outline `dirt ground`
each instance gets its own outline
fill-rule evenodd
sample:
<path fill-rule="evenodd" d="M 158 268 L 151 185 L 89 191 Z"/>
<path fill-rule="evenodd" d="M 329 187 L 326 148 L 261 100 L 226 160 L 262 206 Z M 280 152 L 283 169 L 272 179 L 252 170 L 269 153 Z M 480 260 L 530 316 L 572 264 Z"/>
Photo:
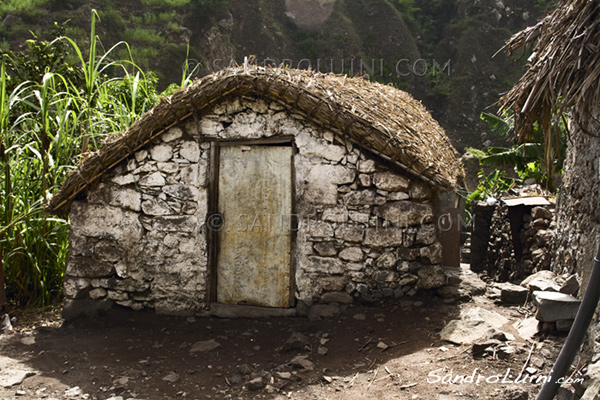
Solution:
<path fill-rule="evenodd" d="M 310 322 L 306 318 L 236 319 L 164 317 L 148 312 L 136 312 L 120 309 L 107 315 L 64 323 L 59 316 L 59 307 L 42 312 L 17 314 L 13 332 L 0 335 L 0 372 L 22 372 L 25 379 L 11 387 L 0 387 L 0 399 L 177 399 L 388 399 L 520 399 L 533 398 L 542 384 L 515 383 L 514 379 L 525 366 L 538 368 L 538 374 L 547 374 L 565 337 L 538 336 L 532 343 L 522 340 L 511 325 L 527 317 L 522 309 L 497 305 L 484 296 L 459 304 L 447 304 L 431 293 L 374 305 L 352 305 L 338 318 Z M 499 312 L 512 321 L 504 327 L 516 337 L 511 343 L 517 352 L 502 360 L 497 353 L 475 358 L 470 346 L 459 346 L 441 342 L 439 331 L 464 308 L 475 305 Z M 304 334 L 303 343 L 283 346 L 293 332 Z M 479 382 L 448 383 L 459 375 L 479 378 Z M 197 342 L 216 348 L 210 350 L 193 347 Z"/>

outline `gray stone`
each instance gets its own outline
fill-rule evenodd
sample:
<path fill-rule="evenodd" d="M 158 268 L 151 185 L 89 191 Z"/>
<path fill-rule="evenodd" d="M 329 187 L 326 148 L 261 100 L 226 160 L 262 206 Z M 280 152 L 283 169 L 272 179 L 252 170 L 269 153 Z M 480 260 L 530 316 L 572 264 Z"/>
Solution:
<path fill-rule="evenodd" d="M 296 143 L 299 149 L 300 154 L 311 157 L 317 157 L 339 163 L 346 154 L 346 150 L 344 147 L 330 144 L 328 144 L 323 140 L 315 139 L 309 132 L 303 132 L 296 136 Z"/>
<path fill-rule="evenodd" d="M 344 223 L 348 221 L 348 215 L 349 217 L 348 209 L 344 207 L 329 207 L 324 209 L 322 219 L 327 222 L 333 222 Z"/>
<path fill-rule="evenodd" d="M 310 169 L 306 178 L 308 185 L 305 193 L 305 197 L 315 204 L 330 204 L 335 205 L 337 202 L 337 185 L 351 183 L 353 182 L 356 174 L 355 170 L 338 165 L 332 165 L 320 164 L 313 166 Z"/>
<path fill-rule="evenodd" d="M 308 356 L 296 356 L 291 360 L 289 364 L 293 366 L 302 368 L 303 369 L 311 371 L 314 370 L 314 363 L 307 359 Z"/>
<path fill-rule="evenodd" d="M 89 295 L 89 297 L 93 300 L 97 300 L 106 297 L 107 293 L 107 292 L 105 289 L 101 288 L 97 288 L 90 290 Z"/>
<path fill-rule="evenodd" d="M 159 172 L 153 172 L 153 173 L 146 175 L 141 178 L 140 177 L 139 184 L 141 186 L 154 187 L 161 187 L 165 185 L 166 181 L 162 174 Z"/>
<path fill-rule="evenodd" d="M 340 314 L 340 310 L 338 306 L 334 304 L 315 304 L 310 308 L 308 317 L 310 321 L 314 321 L 323 318 L 331 318 L 336 316 Z"/>
<path fill-rule="evenodd" d="M 161 144 L 155 146 L 150 149 L 150 153 L 153 160 L 160 162 L 165 162 L 171 159 L 173 154 L 173 150 L 171 146 L 166 144 Z"/>
<path fill-rule="evenodd" d="M 141 208 L 144 214 L 154 216 L 161 216 L 173 214 L 174 212 L 165 201 L 155 198 L 143 201 L 141 205 Z"/>
<path fill-rule="evenodd" d="M 429 266 L 425 266 L 419 269 L 417 273 L 419 279 L 418 286 L 423 289 L 432 289 L 441 287 L 446 284 L 446 275 L 443 268 L 439 265 L 431 265 Z"/>
<path fill-rule="evenodd" d="M 364 256 L 362 249 L 359 247 L 348 247 L 350 248 L 346 248 L 340 252 L 338 256 L 343 260 L 348 261 L 355 262 L 359 262 L 363 260 Z"/>
<path fill-rule="evenodd" d="M 260 376 L 250 380 L 247 384 L 247 388 L 252 391 L 254 391 L 262 389 L 266 385 L 262 377 Z"/>
<path fill-rule="evenodd" d="M 35 371 L 28 370 L 19 368 L 15 368 L 15 366 L 11 365 L 13 360 L 9 358 L 0 356 L 0 362 L 2 362 L 3 367 L 0 371 L 0 387 L 8 388 L 20 385 L 26 378 L 36 375 Z M 6 365 L 10 365 L 10 368 L 5 368 Z M 22 365 L 24 367 L 26 366 Z"/>
<path fill-rule="evenodd" d="M 324 291 L 339 292 L 344 290 L 350 281 L 349 277 L 345 276 L 327 276 L 319 279 L 319 284 L 320 282 L 321 287 Z"/>
<path fill-rule="evenodd" d="M 65 274 L 74 277 L 97 278 L 105 277 L 114 274 L 115 270 L 113 264 L 87 257 L 74 256 L 68 257 Z"/>
<path fill-rule="evenodd" d="M 369 159 L 367 160 L 361 160 L 358 165 L 358 169 L 360 173 L 372 173 L 376 171 L 376 164 L 374 160 Z"/>
<path fill-rule="evenodd" d="M 407 286 L 412 285 L 418 281 L 418 276 L 410 274 L 406 274 L 408 275 L 404 275 L 400 281 L 398 283 L 399 286 Z"/>
<path fill-rule="evenodd" d="M 199 190 L 193 187 L 187 185 L 179 184 L 174 185 L 167 185 L 162 188 L 162 191 L 166 194 L 176 199 L 188 201 L 196 201 L 199 196 Z"/>
<path fill-rule="evenodd" d="M 162 378 L 162 380 L 172 383 L 174 383 L 180 380 L 180 376 L 176 372 L 172 371 Z"/>
<path fill-rule="evenodd" d="M 581 301 L 572 296 L 565 294 L 556 292 L 544 291 L 533 291 L 533 299 L 538 308 L 536 315 L 536 317 L 539 321 L 546 322 L 552 322 L 560 320 L 565 320 L 574 319 L 577 313 Z"/>
<path fill-rule="evenodd" d="M 63 291 L 65 298 L 72 299 L 81 298 L 86 296 L 91 289 L 91 284 L 89 279 L 77 277 L 65 276 L 63 284 Z"/>
<path fill-rule="evenodd" d="M 197 352 L 209 352 L 218 348 L 222 345 L 215 340 L 213 339 L 209 339 L 211 340 L 199 341 L 197 342 L 192 345 L 189 351 L 192 353 Z"/>
<path fill-rule="evenodd" d="M 374 214 L 386 220 L 399 227 L 405 227 L 415 225 L 421 225 L 430 222 L 433 218 L 433 210 L 430 204 L 415 203 L 410 201 L 399 201 L 395 202 L 389 202 L 374 209 Z"/>
<path fill-rule="evenodd" d="M 332 242 L 318 242 L 313 245 L 313 246 L 316 252 L 321 256 L 333 256 L 337 255 L 337 250 L 334 243 Z"/>
<path fill-rule="evenodd" d="M 430 245 L 434 243 L 437 239 L 437 232 L 436 228 L 434 224 L 426 224 L 419 226 L 416 235 L 415 240 L 415 244 L 419 244 Z"/>
<path fill-rule="evenodd" d="M 376 248 L 393 247 L 402 246 L 404 238 L 404 230 L 397 228 L 390 227 L 386 228 L 371 228 L 367 229 L 364 241 L 364 245 L 370 247 Z"/>
<path fill-rule="evenodd" d="M 144 149 L 141 150 L 135 153 L 135 155 L 134 155 L 137 162 L 141 162 L 145 160 L 148 156 L 148 151 Z"/>
<path fill-rule="evenodd" d="M 448 277 L 448 285 L 437 289 L 437 293 L 444 299 L 453 300 L 466 300 L 478 295 L 484 294 L 486 292 L 487 286 L 481 279 L 467 267 L 455 268 L 446 267 L 445 270 Z"/>
<path fill-rule="evenodd" d="M 365 187 L 369 187 L 371 184 L 371 176 L 367 174 L 359 174 L 358 177 L 358 182 L 360 186 Z"/>
<path fill-rule="evenodd" d="M 578 294 L 580 287 L 579 281 L 576 273 L 572 275 L 567 278 L 567 279 L 560 288 L 559 292 L 575 296 Z"/>
<path fill-rule="evenodd" d="M 177 127 L 174 127 L 169 129 L 169 130 L 162 134 L 161 139 L 165 142 L 171 142 L 182 137 L 183 136 L 183 132 L 181 128 Z"/>
<path fill-rule="evenodd" d="M 488 322 L 480 320 L 452 320 L 444 327 L 440 333 L 440 337 L 442 340 L 461 345 L 471 345 L 478 342 L 484 342 L 492 339 L 505 340 L 505 335 L 490 324 Z"/>
<path fill-rule="evenodd" d="M 193 216 L 160 216 L 152 218 L 151 229 L 154 230 L 170 232 L 186 232 L 190 233 L 195 231 L 198 227 L 198 221 L 197 217 Z"/>
<path fill-rule="evenodd" d="M 560 286 L 557 281 L 559 277 L 551 271 L 546 270 L 542 270 L 529 276 L 521 282 L 521 286 L 526 287 L 531 291 L 560 291 Z"/>
<path fill-rule="evenodd" d="M 435 243 L 435 244 L 421 248 L 420 251 L 420 255 L 422 262 L 432 264 L 436 264 L 441 263 L 443 259 L 442 256 L 442 247 L 440 243 Z"/>
<path fill-rule="evenodd" d="M 410 185 L 410 180 L 407 178 L 389 171 L 383 172 L 378 172 L 373 175 L 373 184 L 379 189 L 395 192 L 400 191 L 407 191 Z"/>
<path fill-rule="evenodd" d="M 308 257 L 309 264 L 305 266 L 306 271 L 311 272 L 318 272 L 330 274 L 340 274 L 344 272 L 343 263 L 339 259 L 335 258 L 331 258 L 315 256 Z"/>
<path fill-rule="evenodd" d="M 415 200 L 425 200 L 430 198 L 431 196 L 431 191 L 429 187 L 428 186 L 421 182 L 413 182 L 409 191 L 410 198 L 411 198 Z"/>
<path fill-rule="evenodd" d="M 199 144 L 195 141 L 187 141 L 182 144 L 179 152 L 180 156 L 189 161 L 195 163 L 199 161 L 200 155 L 200 151 Z"/>
<path fill-rule="evenodd" d="M 344 292 L 326 292 L 328 293 L 324 293 L 321 297 L 321 302 L 326 303 L 334 303 L 347 304 L 351 304 L 353 300 L 352 296 Z"/>
<path fill-rule="evenodd" d="M 362 242 L 365 235 L 365 229 L 362 225 L 354 224 L 345 224 L 335 230 L 335 238 L 342 240 L 346 242 L 351 242 L 355 243 Z"/>
<path fill-rule="evenodd" d="M 119 207 L 132 210 L 138 212 L 140 211 L 141 201 L 141 197 L 139 192 L 133 189 L 127 188 L 111 188 L 110 192 L 107 195 L 108 199 L 107 200 L 108 204 L 112 206 Z"/>
<path fill-rule="evenodd" d="M 551 211 L 543 207 L 534 207 L 531 211 L 531 216 L 533 220 L 540 219 L 545 219 L 550 220 L 554 217 Z"/>
<path fill-rule="evenodd" d="M 359 191 L 352 191 L 344 196 L 343 200 L 345 204 L 352 206 L 368 205 L 372 205 L 376 204 L 376 195 L 374 191 L 370 190 L 363 190 Z"/>
<path fill-rule="evenodd" d="M 517 330 L 518 335 L 525 340 L 531 340 L 538 332 L 539 321 L 534 317 L 530 317 L 521 321 L 515 322 L 514 326 Z"/>
<path fill-rule="evenodd" d="M 527 301 L 529 290 L 522 286 L 513 284 L 509 282 L 497 284 L 501 291 L 500 300 L 501 298 L 502 303 L 509 304 L 518 304 L 523 305 Z"/>
<path fill-rule="evenodd" d="M 393 268 L 395 267 L 398 260 L 398 257 L 396 253 L 388 251 L 389 252 L 385 252 L 376 259 L 376 266 L 380 268 L 389 269 Z"/>
<path fill-rule="evenodd" d="M 306 219 L 308 220 L 303 221 L 303 229 L 306 235 L 310 237 L 317 238 L 332 238 L 334 234 L 334 230 L 332 225 L 326 222 L 310 219 Z"/>
<path fill-rule="evenodd" d="M 136 176 L 132 174 L 128 174 L 126 175 L 117 175 L 110 179 L 110 181 L 120 186 L 123 186 L 131 184 L 136 182 L 137 180 Z"/>

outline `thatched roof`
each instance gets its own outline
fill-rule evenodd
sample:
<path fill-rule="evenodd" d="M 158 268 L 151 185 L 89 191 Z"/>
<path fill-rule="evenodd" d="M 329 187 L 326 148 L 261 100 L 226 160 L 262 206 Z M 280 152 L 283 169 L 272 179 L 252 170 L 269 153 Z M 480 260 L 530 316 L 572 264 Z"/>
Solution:
<path fill-rule="evenodd" d="M 514 108 L 516 120 L 515 128 L 518 139 L 524 140 L 528 138 L 535 122 L 539 123 L 545 133 L 549 132 L 551 122 L 560 110 L 565 111 L 576 105 L 579 113 L 574 120 L 589 118 L 600 103 L 600 0 L 561 0 L 555 10 L 536 25 L 528 28 L 514 35 L 503 48 L 512 54 L 515 50 L 533 45 L 533 52 L 529 60 L 529 69 L 515 86 L 500 100 L 503 108 Z"/>
<path fill-rule="evenodd" d="M 246 66 L 222 71 L 205 77 L 161 101 L 123 133 L 113 135 L 101 146 L 100 150 L 82 161 L 77 170 L 67 177 L 60 191 L 54 195 L 47 207 L 48 212 L 63 215 L 67 214 L 71 201 L 86 190 L 103 174 L 170 128 L 216 103 L 232 96 L 254 96 L 279 103 L 295 113 L 303 115 L 312 122 L 335 132 L 388 161 L 394 166 L 427 182 L 440 190 L 447 191 L 455 188 L 462 183 L 463 173 L 458 154 L 441 128 L 422 105 L 408 94 L 393 87 L 367 81 L 361 78 L 352 78 L 303 70 L 254 67 Z"/>

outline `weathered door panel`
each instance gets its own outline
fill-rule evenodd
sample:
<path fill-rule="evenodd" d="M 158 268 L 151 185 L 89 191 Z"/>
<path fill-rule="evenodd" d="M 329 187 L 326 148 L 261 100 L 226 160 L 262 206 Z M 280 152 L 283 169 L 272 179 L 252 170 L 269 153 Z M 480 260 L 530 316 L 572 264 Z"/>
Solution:
<path fill-rule="evenodd" d="M 217 301 L 222 303 L 255 305 L 273 307 L 290 307 L 290 267 L 291 233 L 289 222 L 292 211 L 292 172 L 291 168 L 292 148 L 288 146 L 225 146 L 220 148 L 218 190 L 218 208 L 223 217 L 224 223 L 223 229 L 219 233 L 219 251 L 217 259 Z"/>

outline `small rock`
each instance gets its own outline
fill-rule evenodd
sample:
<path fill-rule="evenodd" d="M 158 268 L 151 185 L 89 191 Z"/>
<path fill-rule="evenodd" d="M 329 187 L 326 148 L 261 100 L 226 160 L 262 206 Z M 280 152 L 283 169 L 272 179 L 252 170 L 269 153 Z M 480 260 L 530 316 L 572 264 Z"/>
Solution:
<path fill-rule="evenodd" d="M 575 296 L 579 293 L 580 285 L 576 274 L 573 274 L 564 282 L 559 291 L 559 292 Z"/>
<path fill-rule="evenodd" d="M 290 362 L 291 366 L 295 366 L 308 370 L 314 370 L 314 363 L 313 363 L 307 359 L 307 356 L 295 356 Z"/>
<path fill-rule="evenodd" d="M 180 377 L 180 375 L 173 371 L 171 372 L 162 378 L 162 380 L 172 383 L 179 381 Z"/>
<path fill-rule="evenodd" d="M 537 373 L 538 371 L 538 369 L 533 367 L 528 367 L 526 368 L 525 369 L 525 373 L 526 371 L 529 375 L 533 375 Z"/>
<path fill-rule="evenodd" d="M 27 394 L 26 391 L 22 390 L 17 390 L 15 393 L 16 396 L 23 396 Z"/>
<path fill-rule="evenodd" d="M 127 377 L 121 377 L 114 380 L 113 381 L 113 385 L 119 387 L 125 386 L 129 381 L 129 378 Z"/>
<path fill-rule="evenodd" d="M 478 342 L 484 342 L 493 339 L 505 340 L 505 334 L 499 331 L 486 321 L 478 320 L 452 320 L 444 327 L 440 333 L 441 339 L 452 343 L 461 345 L 466 344 L 472 344 Z"/>
<path fill-rule="evenodd" d="M 489 339 L 484 341 L 473 343 L 472 348 L 472 354 L 475 356 L 480 356 L 484 353 L 494 349 L 494 348 L 498 348 L 504 344 L 502 341 L 495 339 Z"/>
<path fill-rule="evenodd" d="M 378 344 L 377 342 L 377 348 L 383 350 L 384 350 L 391 346 L 389 346 L 383 342 L 379 342 Z"/>
<path fill-rule="evenodd" d="M 254 391 L 259 390 L 265 386 L 265 382 L 264 382 L 262 377 L 259 376 L 259 377 L 253 379 L 248 382 L 247 385 L 248 389 Z"/>
<path fill-rule="evenodd" d="M 326 355 L 328 351 L 327 347 L 323 346 L 318 346 L 317 352 L 318 354 L 323 356 Z"/>
<path fill-rule="evenodd" d="M 558 278 L 556 274 L 551 271 L 543 270 L 538 272 L 531 275 L 522 281 L 520 285 L 527 288 L 531 291 L 560 291 L 560 286 L 557 282 Z"/>
<path fill-rule="evenodd" d="M 197 342 L 191 346 L 190 351 L 191 353 L 196 352 L 206 352 L 211 351 L 219 347 L 221 347 L 220 343 L 217 342 L 213 339 L 209 339 L 211 340 Z"/>
<path fill-rule="evenodd" d="M 289 372 L 275 372 L 275 374 L 278 378 L 282 379 L 286 379 L 286 380 L 291 378 L 291 373 Z"/>
<path fill-rule="evenodd" d="M 76 387 L 72 387 L 65 390 L 65 397 L 69 398 L 78 397 L 82 395 L 82 391 L 79 386 L 74 386 Z"/>
<path fill-rule="evenodd" d="M 34 336 L 26 336 L 28 337 L 24 337 L 21 339 L 21 343 L 25 345 L 32 345 L 36 343 L 36 340 Z"/>
<path fill-rule="evenodd" d="M 333 378 L 329 376 L 323 375 L 323 380 L 328 383 L 332 383 L 333 382 Z"/>
<path fill-rule="evenodd" d="M 517 350 L 516 347 L 512 346 L 503 346 L 498 349 L 497 353 L 496 353 L 499 359 L 506 359 L 516 354 Z"/>
<path fill-rule="evenodd" d="M 507 304 L 524 304 L 526 301 L 528 296 L 529 290 L 522 286 L 507 282 L 499 285 L 501 292 L 500 298 L 502 303 Z"/>
<path fill-rule="evenodd" d="M 525 319 L 514 324 L 514 326 L 517 330 L 520 337 L 526 340 L 530 340 L 538 333 L 539 321 L 534 317 L 530 317 Z"/>
<path fill-rule="evenodd" d="M 366 319 L 366 315 L 361 313 L 358 313 L 353 315 L 353 319 L 358 320 L 364 320 Z"/>
<path fill-rule="evenodd" d="M 294 349 L 304 350 L 309 344 L 309 340 L 306 336 L 301 333 L 297 332 L 293 332 L 283 345 L 281 350 L 285 351 L 296 350 Z"/>

